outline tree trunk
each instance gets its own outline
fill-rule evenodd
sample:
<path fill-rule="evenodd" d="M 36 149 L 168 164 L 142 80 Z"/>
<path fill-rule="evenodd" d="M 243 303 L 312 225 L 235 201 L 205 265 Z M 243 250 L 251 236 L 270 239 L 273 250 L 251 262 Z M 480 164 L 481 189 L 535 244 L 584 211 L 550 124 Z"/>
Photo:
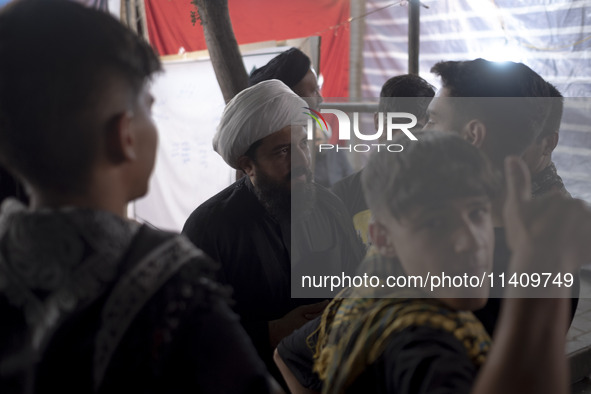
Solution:
<path fill-rule="evenodd" d="M 248 75 L 244 66 L 235 36 L 232 27 L 229 15 L 228 0 L 194 0 L 191 2 L 197 6 L 200 20 L 204 30 L 204 35 L 216 77 L 226 103 L 230 101 L 236 94 L 248 87 Z"/>

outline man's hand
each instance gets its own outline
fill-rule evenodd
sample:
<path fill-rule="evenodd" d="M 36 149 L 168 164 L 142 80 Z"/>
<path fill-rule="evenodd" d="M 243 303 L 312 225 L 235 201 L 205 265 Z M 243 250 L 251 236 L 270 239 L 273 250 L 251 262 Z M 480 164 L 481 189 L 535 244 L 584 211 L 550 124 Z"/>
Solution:
<path fill-rule="evenodd" d="M 529 172 L 524 162 L 515 156 L 505 160 L 506 184 L 507 193 L 504 208 L 504 220 L 506 228 L 507 242 L 515 257 L 511 268 L 516 272 L 573 272 L 579 268 L 581 264 L 591 261 L 591 210 L 580 200 L 567 198 L 559 194 L 552 194 L 538 200 L 531 200 L 531 182 Z"/>
<path fill-rule="evenodd" d="M 281 318 L 269 322 L 269 337 L 271 346 L 275 348 L 283 338 L 291 334 L 294 330 L 299 328 L 309 321 L 321 315 L 325 307 L 328 305 L 329 301 L 327 300 L 318 303 L 300 306 L 294 309 Z"/>
<path fill-rule="evenodd" d="M 503 304 L 495 333 L 494 343 L 483 367 L 480 371 L 471 392 L 480 394 L 519 393 L 529 392 L 554 394 L 568 392 L 568 366 L 565 355 L 565 326 L 568 318 L 571 290 L 560 286 L 522 288 L 510 287 Z M 506 183 L 506 197 L 503 214 L 508 244 L 512 252 L 510 268 L 515 273 L 563 273 L 575 271 L 581 264 L 589 261 L 591 256 L 591 211 L 580 201 L 555 194 L 535 200 L 531 199 L 529 170 L 521 159 L 512 157 L 505 160 Z"/>

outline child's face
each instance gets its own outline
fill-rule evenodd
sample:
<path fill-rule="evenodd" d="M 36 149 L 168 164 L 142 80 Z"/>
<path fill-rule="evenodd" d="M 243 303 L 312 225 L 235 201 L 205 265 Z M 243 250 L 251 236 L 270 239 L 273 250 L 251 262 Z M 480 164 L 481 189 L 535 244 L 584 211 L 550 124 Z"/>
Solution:
<path fill-rule="evenodd" d="M 443 272 L 448 277 L 462 276 L 462 287 L 450 287 L 434 289 L 433 295 L 455 309 L 472 310 L 483 306 L 488 296 L 489 290 L 487 281 L 480 287 L 464 287 L 466 274 L 468 279 L 476 275 L 480 281 L 491 272 L 494 244 L 494 234 L 492 221 L 490 200 L 485 196 L 460 198 L 441 202 L 428 206 L 416 207 L 407 212 L 398 220 L 389 215 L 382 224 L 385 228 L 394 251 L 407 275 L 418 275 L 424 277 L 429 273 L 432 278 L 435 274 L 441 279 Z M 433 278 L 423 290 L 429 293 Z"/>

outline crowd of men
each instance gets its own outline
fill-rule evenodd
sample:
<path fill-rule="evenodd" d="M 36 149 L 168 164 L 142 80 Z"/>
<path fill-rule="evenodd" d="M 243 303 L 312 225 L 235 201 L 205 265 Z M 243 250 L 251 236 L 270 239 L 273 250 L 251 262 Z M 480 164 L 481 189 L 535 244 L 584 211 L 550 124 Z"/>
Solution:
<path fill-rule="evenodd" d="M 568 375 L 564 349 L 566 332 L 578 302 L 578 268 L 591 259 L 591 209 L 567 193 L 550 156 L 558 141 L 563 99 L 557 89 L 524 64 L 511 62 L 501 67 L 483 59 L 439 62 L 431 69 L 443 82 L 439 92 L 415 74 L 392 77 L 383 85 L 378 112 L 410 112 L 416 116 L 415 141 L 402 134 L 394 137 L 402 152 L 373 154 L 365 168 L 334 185 L 334 193 L 314 181 L 305 109 L 317 109 L 322 100 L 311 61 L 298 48 L 287 51 L 250 75 L 251 86 L 235 96 L 226 106 L 213 141 L 213 150 L 244 176 L 195 209 L 186 222 L 181 235 L 163 232 L 125 218 L 127 203 L 146 194 L 156 155 L 158 135 L 151 113 L 150 79 L 161 70 L 160 61 L 148 44 L 109 15 L 66 0 L 16 0 L 0 12 L 0 161 L 27 189 L 27 205 L 13 198 L 3 201 L 0 218 L 0 392 L 5 393 L 189 393 L 483 393 L 568 393 Z M 571 286 L 552 286 L 542 289 L 497 288 L 487 285 L 465 288 L 445 287 L 431 293 L 422 288 L 346 287 L 329 298 L 311 291 L 309 298 L 293 298 L 294 276 L 368 273 L 379 278 L 420 276 L 443 271 L 474 276 L 548 273 L 571 278 Z"/>

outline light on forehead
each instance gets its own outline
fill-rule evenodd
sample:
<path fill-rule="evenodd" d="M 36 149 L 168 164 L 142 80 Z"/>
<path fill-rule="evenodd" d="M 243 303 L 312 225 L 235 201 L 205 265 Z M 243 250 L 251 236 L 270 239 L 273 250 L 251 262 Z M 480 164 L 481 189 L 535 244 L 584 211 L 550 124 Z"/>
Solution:
<path fill-rule="evenodd" d="M 317 81 L 319 89 L 322 89 L 323 84 L 324 80 L 323 75 L 321 74 L 317 76 Z M 316 74 L 316 73 L 314 69 L 312 68 L 311 69 L 313 72 L 315 76 Z"/>
<path fill-rule="evenodd" d="M 449 89 L 445 87 L 442 87 L 436 92 L 435 97 L 450 97 L 449 93 Z"/>

